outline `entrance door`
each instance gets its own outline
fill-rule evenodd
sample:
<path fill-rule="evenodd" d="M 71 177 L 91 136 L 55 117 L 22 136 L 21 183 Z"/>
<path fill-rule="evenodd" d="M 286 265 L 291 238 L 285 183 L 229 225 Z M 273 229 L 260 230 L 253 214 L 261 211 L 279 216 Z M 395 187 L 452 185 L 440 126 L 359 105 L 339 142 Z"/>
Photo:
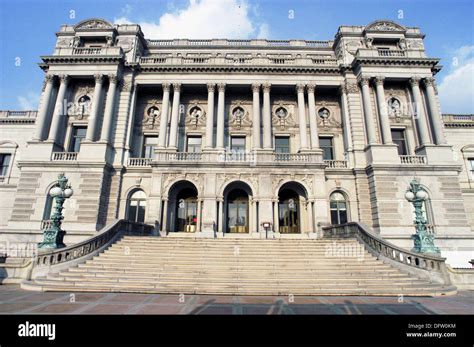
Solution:
<path fill-rule="evenodd" d="M 177 212 L 177 222 L 176 220 L 177 227 L 177 231 L 186 232 L 195 232 L 197 224 L 197 199 L 193 197 L 185 199 L 181 199 L 178 201 Z"/>
<path fill-rule="evenodd" d="M 279 233 L 299 233 L 299 197 L 295 194 L 291 194 L 284 197 L 279 203 Z"/>
<path fill-rule="evenodd" d="M 248 216 L 248 197 L 247 193 L 239 189 L 229 193 L 227 205 L 227 232 L 234 233 L 244 233 L 248 232 L 249 227 Z"/>

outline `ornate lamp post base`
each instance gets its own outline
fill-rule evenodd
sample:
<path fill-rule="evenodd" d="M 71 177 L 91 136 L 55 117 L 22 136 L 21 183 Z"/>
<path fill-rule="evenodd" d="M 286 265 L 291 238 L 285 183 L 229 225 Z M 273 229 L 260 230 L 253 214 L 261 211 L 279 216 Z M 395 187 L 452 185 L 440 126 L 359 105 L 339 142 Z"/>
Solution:
<path fill-rule="evenodd" d="M 440 249 L 434 245 L 434 235 L 430 234 L 414 234 L 410 237 L 413 239 L 414 243 L 414 247 L 412 251 L 420 253 L 429 253 L 440 254 Z"/>
<path fill-rule="evenodd" d="M 66 246 L 63 242 L 63 238 L 66 233 L 64 230 L 60 230 L 48 229 L 44 231 L 44 241 L 40 243 L 39 243 L 38 247 L 40 248 L 47 249 L 53 249 L 66 247 Z"/>

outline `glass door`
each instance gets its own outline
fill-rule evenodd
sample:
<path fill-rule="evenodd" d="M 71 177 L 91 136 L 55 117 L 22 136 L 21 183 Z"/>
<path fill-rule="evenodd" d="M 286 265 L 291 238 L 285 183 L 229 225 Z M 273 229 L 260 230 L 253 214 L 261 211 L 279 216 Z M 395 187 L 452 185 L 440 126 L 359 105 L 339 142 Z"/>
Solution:
<path fill-rule="evenodd" d="M 234 233 L 244 233 L 248 232 L 248 196 L 244 192 L 245 196 L 233 196 L 229 193 L 229 198 L 227 206 L 227 232 Z"/>
<path fill-rule="evenodd" d="M 288 198 L 283 201 L 279 202 L 279 229 L 280 233 L 298 233 L 299 229 L 298 202 L 296 197 L 294 198 Z"/>
<path fill-rule="evenodd" d="M 181 199 L 178 201 L 177 226 L 177 231 L 184 232 L 195 232 L 197 227 L 197 198 L 188 198 L 186 199 Z"/>

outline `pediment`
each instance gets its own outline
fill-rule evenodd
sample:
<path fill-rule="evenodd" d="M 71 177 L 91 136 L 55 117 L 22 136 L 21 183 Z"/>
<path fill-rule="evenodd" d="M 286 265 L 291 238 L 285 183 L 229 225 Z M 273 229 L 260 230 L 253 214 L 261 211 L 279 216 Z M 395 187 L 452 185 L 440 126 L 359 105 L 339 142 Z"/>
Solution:
<path fill-rule="evenodd" d="M 113 28 L 112 24 L 102 19 L 96 18 L 91 18 L 93 19 L 89 19 L 79 22 L 78 24 L 74 26 L 74 30 L 90 30 L 94 29 L 103 30 L 108 30 L 113 29 Z"/>
<path fill-rule="evenodd" d="M 406 28 L 392 21 L 388 20 L 378 20 L 380 21 L 375 21 L 371 23 L 365 27 L 365 31 L 376 32 L 405 32 Z"/>

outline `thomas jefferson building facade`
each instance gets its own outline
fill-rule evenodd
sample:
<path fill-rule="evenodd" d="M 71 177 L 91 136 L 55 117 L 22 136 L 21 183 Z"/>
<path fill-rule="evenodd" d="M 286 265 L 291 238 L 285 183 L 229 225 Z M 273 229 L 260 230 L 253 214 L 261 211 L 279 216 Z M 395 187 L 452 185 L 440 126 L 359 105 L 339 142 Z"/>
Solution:
<path fill-rule="evenodd" d="M 466 266 L 472 255 L 474 216 L 474 132 L 472 116 L 441 115 L 434 76 L 439 70 L 438 60 L 426 56 L 423 42 L 424 36 L 418 28 L 408 28 L 389 21 L 377 21 L 366 26 L 341 26 L 333 41 L 276 40 L 153 40 L 145 39 L 138 25 L 114 25 L 99 19 L 90 19 L 77 24 L 61 26 L 53 54 L 41 57 L 45 77 L 39 110 L 35 112 L 2 111 L 0 118 L 0 152 L 2 162 L 0 220 L 1 241 L 35 243 L 42 240 L 42 230 L 49 220 L 52 202 L 47 193 L 62 171 L 69 179 L 75 194 L 65 203 L 64 217 L 65 243 L 72 244 L 85 239 L 115 220 L 124 218 L 155 225 L 157 235 L 167 236 L 259 238 L 265 236 L 264 223 L 270 236 L 277 238 L 320 238 L 323 226 L 354 221 L 363 223 L 391 242 L 410 249 L 413 244 L 413 207 L 404 197 L 410 181 L 416 176 L 429 197 L 424 206 L 430 231 L 436 235 L 436 244 L 452 264 Z"/>

